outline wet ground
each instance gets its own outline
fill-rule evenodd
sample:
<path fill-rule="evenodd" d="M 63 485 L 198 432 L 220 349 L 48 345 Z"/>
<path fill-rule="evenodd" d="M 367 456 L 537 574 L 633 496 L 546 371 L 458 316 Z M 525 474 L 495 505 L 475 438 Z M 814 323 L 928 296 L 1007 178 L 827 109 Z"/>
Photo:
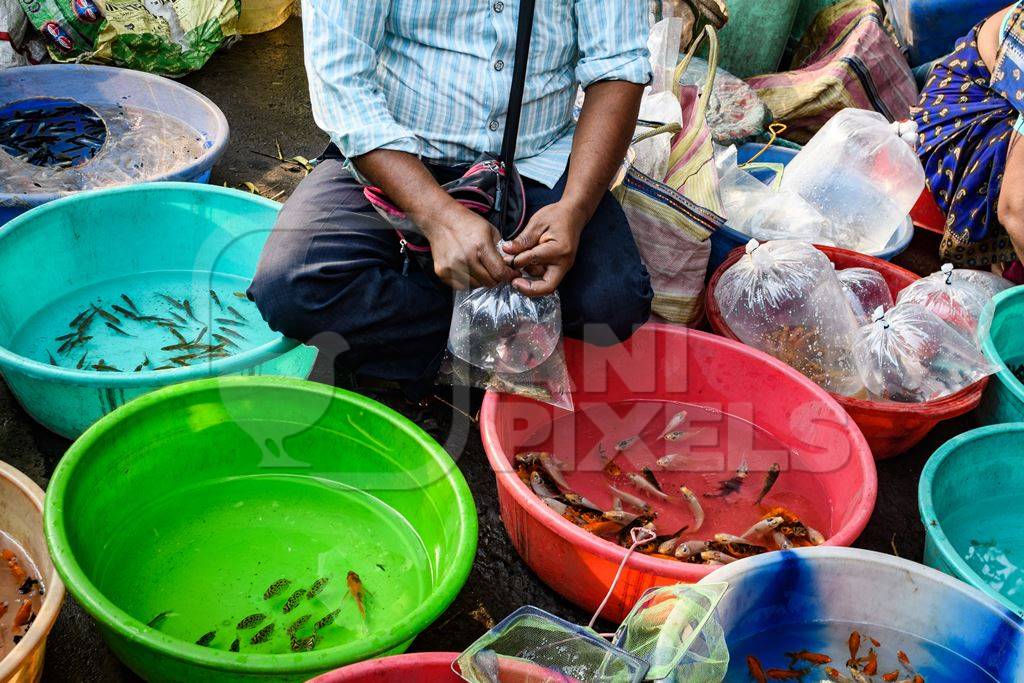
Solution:
<path fill-rule="evenodd" d="M 304 174 L 299 164 L 283 164 L 273 159 L 278 142 L 285 156 L 316 157 L 326 143 L 326 136 L 316 128 L 311 115 L 301 55 L 301 32 L 298 20 L 292 20 L 276 31 L 244 40 L 229 51 L 216 55 L 203 71 L 183 81 L 204 93 L 223 109 L 232 127 L 231 145 L 211 180 L 234 186 L 250 181 L 265 195 L 284 200 Z M 452 606 L 412 644 L 412 651 L 461 650 L 492 625 L 522 604 L 532 604 L 571 620 L 584 623 L 590 618 L 543 585 L 518 558 L 503 528 L 498 512 L 494 478 L 486 462 L 476 425 L 435 398 L 424 405 L 413 405 L 393 396 L 376 394 L 377 398 L 406 414 L 439 440 L 465 441 L 467 447 L 454 455 L 471 488 L 478 507 L 480 526 L 479 548 L 469 581 Z M 942 442 L 971 425 L 969 417 L 940 425 L 920 446 L 899 457 L 879 464 L 879 489 L 876 510 L 857 546 L 920 561 L 924 536 L 916 505 L 918 475 L 928 457 Z M 93 621 L 69 598 L 47 643 L 45 681 L 133 681 L 138 679 L 118 661 L 104 644 Z M 69 442 L 46 431 L 26 416 L 0 381 L 0 457 L 18 467 L 44 487 Z M 936 270 L 937 239 L 922 233 L 900 263 L 921 273 Z M 320 377 L 327 378 L 324 367 L 317 369 Z"/>

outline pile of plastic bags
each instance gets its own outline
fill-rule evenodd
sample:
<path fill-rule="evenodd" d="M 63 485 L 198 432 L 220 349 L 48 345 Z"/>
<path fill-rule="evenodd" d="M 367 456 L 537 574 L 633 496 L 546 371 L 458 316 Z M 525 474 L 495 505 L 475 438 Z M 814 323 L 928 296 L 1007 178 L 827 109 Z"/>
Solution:
<path fill-rule="evenodd" d="M 741 341 L 786 362 L 826 389 L 837 394 L 880 401 L 919 402 L 935 400 L 956 393 L 995 371 L 978 348 L 976 332 L 981 311 L 994 294 L 1012 285 L 989 273 L 951 269 L 950 265 L 902 290 L 894 305 L 890 289 L 881 274 L 868 268 L 835 269 L 823 252 L 806 243 L 782 240 L 759 244 L 752 239 L 741 259 L 724 273 L 714 293 L 725 324 Z"/>

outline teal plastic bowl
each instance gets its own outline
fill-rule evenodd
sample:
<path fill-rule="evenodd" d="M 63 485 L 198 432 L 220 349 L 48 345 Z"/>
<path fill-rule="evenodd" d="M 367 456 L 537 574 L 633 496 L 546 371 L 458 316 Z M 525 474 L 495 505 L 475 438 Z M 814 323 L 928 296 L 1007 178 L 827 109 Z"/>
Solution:
<path fill-rule="evenodd" d="M 79 304 L 103 293 L 115 298 L 122 291 L 139 300 L 153 294 L 154 282 L 179 284 L 199 292 L 213 280 L 243 290 L 251 277 L 281 205 L 240 191 L 191 183 L 153 183 L 76 194 L 37 207 L 0 227 L 0 372 L 25 410 L 45 427 L 68 438 L 75 438 L 100 417 L 135 397 L 161 387 L 203 377 L 230 374 L 308 376 L 317 352 L 272 332 L 253 314 L 246 329 L 254 344 L 231 356 L 193 366 L 155 372 L 102 372 L 74 369 L 74 358 L 57 367 L 48 363 L 45 343 L 32 341 L 31 331 L 68 324 L 70 301 Z M 103 348 L 89 352 L 92 359 L 104 358 Z"/>
<path fill-rule="evenodd" d="M 1019 615 L 1024 616 L 1024 508 L 1021 504 L 1021 492 L 1024 488 L 1024 470 L 1022 456 L 1024 449 L 1024 423 L 985 426 L 955 437 L 942 446 L 928 461 L 919 482 L 919 509 L 926 532 L 924 557 L 925 563 L 982 590 Z"/>
<path fill-rule="evenodd" d="M 1024 285 L 1004 291 L 998 294 L 984 311 L 979 324 L 979 334 L 984 354 L 999 370 L 989 383 L 978 410 L 978 418 L 982 424 L 994 424 L 1024 421 L 1024 386 L 1010 368 L 1024 363 Z"/>

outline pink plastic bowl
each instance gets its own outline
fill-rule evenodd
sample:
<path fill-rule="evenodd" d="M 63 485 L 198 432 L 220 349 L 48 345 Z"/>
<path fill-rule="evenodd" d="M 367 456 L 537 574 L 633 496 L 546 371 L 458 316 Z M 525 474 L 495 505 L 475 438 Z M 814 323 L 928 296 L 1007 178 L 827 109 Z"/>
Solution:
<path fill-rule="evenodd" d="M 858 427 L 832 397 L 792 368 L 763 353 L 722 337 L 670 325 L 650 324 L 640 329 L 626 344 L 601 349 L 567 339 L 565 351 L 577 409 L 629 400 L 668 400 L 711 406 L 736 415 L 746 409 L 746 418 L 801 455 L 816 475 L 833 517 L 830 529 L 822 529 L 829 545 L 849 546 L 867 525 L 877 494 L 876 468 L 871 452 Z M 589 533 L 553 512 L 519 478 L 510 465 L 520 442 L 566 412 L 519 396 L 490 393 L 484 399 L 480 422 L 485 450 L 496 477 L 502 519 L 517 551 L 544 582 L 582 608 L 595 611 L 604 596 L 626 550 Z M 646 589 L 657 585 L 697 582 L 713 568 L 633 554 L 603 614 L 611 620 L 620 621 Z"/>
<path fill-rule="evenodd" d="M 461 683 L 462 679 L 451 671 L 451 665 L 460 653 L 447 652 L 445 653 L 412 653 L 365 661 L 344 667 L 312 679 L 309 683 Z"/>

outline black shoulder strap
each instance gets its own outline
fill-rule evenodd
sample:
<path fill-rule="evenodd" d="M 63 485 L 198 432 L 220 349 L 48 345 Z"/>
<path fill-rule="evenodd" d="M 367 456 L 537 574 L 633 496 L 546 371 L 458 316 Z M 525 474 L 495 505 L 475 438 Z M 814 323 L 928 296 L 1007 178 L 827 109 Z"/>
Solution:
<path fill-rule="evenodd" d="M 512 85 L 508 105 L 506 122 L 500 159 L 507 167 L 514 163 L 518 136 L 532 34 L 535 6 L 535 0 L 521 0 L 519 13 Z"/>

